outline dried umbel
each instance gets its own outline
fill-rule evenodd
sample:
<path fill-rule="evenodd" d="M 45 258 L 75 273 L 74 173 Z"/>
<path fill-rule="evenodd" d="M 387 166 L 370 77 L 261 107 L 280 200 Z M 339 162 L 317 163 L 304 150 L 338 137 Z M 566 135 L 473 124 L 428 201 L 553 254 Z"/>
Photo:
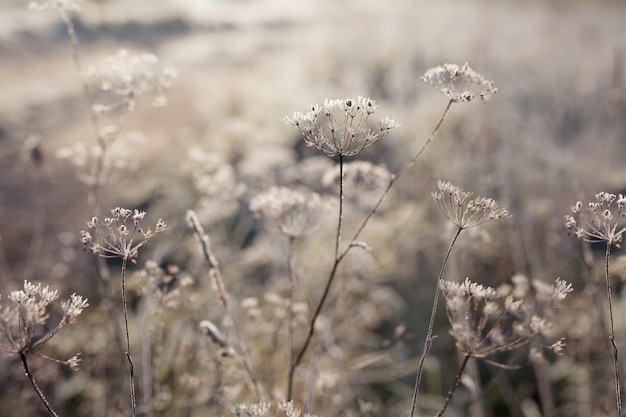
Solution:
<path fill-rule="evenodd" d="M 80 236 L 85 250 L 93 253 L 98 256 L 105 258 L 121 258 L 134 262 L 138 256 L 138 250 L 157 234 L 167 229 L 167 226 L 162 219 L 158 220 L 154 230 L 149 229 L 145 230 L 138 225 L 145 216 L 146 212 L 137 210 L 133 210 L 117 207 L 111 211 L 112 217 L 104 218 L 101 223 L 96 216 L 86 223 L 91 231 L 81 231 Z M 102 243 L 98 243 L 94 238 L 93 232 Z"/>
<path fill-rule="evenodd" d="M 473 100 L 477 94 L 482 101 L 488 101 L 497 93 L 497 89 L 492 81 L 487 80 L 480 74 L 475 71 L 466 63 L 462 66 L 447 63 L 430 69 L 422 76 L 422 80 L 429 83 L 439 90 L 452 102 L 467 102 Z"/>
<path fill-rule="evenodd" d="M 360 97 L 352 98 L 331 100 L 327 99 L 322 106 L 317 105 L 311 106 L 309 111 L 304 113 L 297 112 L 290 118 L 286 117 L 285 122 L 292 126 L 298 127 L 304 137 L 307 146 L 314 146 L 325 154 L 331 157 L 340 157 L 353 156 L 375 143 L 391 130 L 400 125 L 386 116 L 378 122 L 378 128 L 369 127 L 370 116 L 375 112 L 377 105 L 372 99 Z"/>
<path fill-rule="evenodd" d="M 460 229 L 465 229 L 478 226 L 491 221 L 510 217 L 508 210 L 499 206 L 498 202 L 490 198 L 478 197 L 471 199 L 472 193 L 466 192 L 459 187 L 448 182 L 442 181 L 438 181 L 438 191 L 431 193 L 434 199 L 437 203 L 442 213 L 453 223 Z"/>
<path fill-rule="evenodd" d="M 571 208 L 573 215 L 566 215 L 564 218 L 565 224 L 570 234 L 585 242 L 605 242 L 610 246 L 615 246 L 619 248 L 621 243 L 626 226 L 619 226 L 620 220 L 626 216 L 624 209 L 626 202 L 626 197 L 621 194 L 617 195 L 605 192 L 601 192 L 595 195 L 595 201 L 591 201 L 585 206 L 579 200 Z"/>
<path fill-rule="evenodd" d="M 25 354 L 32 353 L 48 341 L 62 328 L 69 324 L 75 323 L 77 318 L 89 305 L 87 299 L 74 293 L 66 300 L 61 303 L 62 316 L 59 322 L 55 325 L 49 323 L 48 306 L 58 299 L 58 290 L 51 290 L 49 286 L 44 287 L 39 283 L 35 284 L 24 280 L 23 290 L 12 291 L 7 297 L 11 304 L 0 307 L 0 333 L 3 337 L 0 341 L 0 352 L 7 354 Z M 76 369 L 80 360 L 76 354 L 75 356 L 66 361 L 53 360 Z"/>
<path fill-rule="evenodd" d="M 117 54 L 107 59 L 104 67 L 98 70 L 90 69 L 87 76 L 96 80 L 102 92 L 112 97 L 108 103 L 94 104 L 94 110 L 98 113 L 108 112 L 122 106 L 129 111 L 133 111 L 140 97 L 150 95 L 154 95 L 151 105 L 160 107 L 167 104 L 167 98 L 163 92 L 172 86 L 173 81 L 177 79 L 179 72 L 172 66 L 160 66 L 156 55 L 143 52 L 132 52 L 125 49 L 120 49 Z"/>
<path fill-rule="evenodd" d="M 299 238 L 312 228 L 316 226 L 326 213 L 326 210 L 320 195 L 314 192 L 303 192 L 283 187 L 271 187 L 273 188 L 259 194 L 250 201 L 250 209 L 255 215 L 286 236 L 292 238 Z"/>
<path fill-rule="evenodd" d="M 513 285 L 505 285 L 497 290 L 472 281 L 467 278 L 461 283 L 441 280 L 439 284 L 446 301 L 446 309 L 451 326 L 451 335 L 455 338 L 458 349 L 463 354 L 478 358 L 483 358 L 501 352 L 511 351 L 529 344 L 537 336 L 552 337 L 551 315 L 568 293 L 572 291 L 572 286 L 558 277 L 552 286 L 537 280 L 532 282 L 535 292 L 531 292 L 528 278 L 519 274 L 513 277 Z M 555 353 L 559 353 L 563 346 L 562 341 L 546 346 Z"/>

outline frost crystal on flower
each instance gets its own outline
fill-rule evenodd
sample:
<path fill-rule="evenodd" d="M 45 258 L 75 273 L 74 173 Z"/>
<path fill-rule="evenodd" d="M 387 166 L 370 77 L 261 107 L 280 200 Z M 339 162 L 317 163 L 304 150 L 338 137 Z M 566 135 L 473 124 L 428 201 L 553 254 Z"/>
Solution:
<path fill-rule="evenodd" d="M 460 230 L 478 226 L 493 220 L 510 217 L 507 209 L 499 207 L 498 202 L 490 198 L 478 197 L 472 200 L 470 198 L 472 194 L 464 191 L 459 187 L 448 182 L 438 181 L 438 191 L 432 193 L 432 197 L 437 203 L 444 216 L 457 226 Z"/>
<path fill-rule="evenodd" d="M 307 146 L 314 146 L 325 154 L 332 157 L 336 156 L 340 157 L 353 156 L 375 143 L 391 130 L 400 125 L 388 117 L 386 117 L 379 121 L 377 130 L 368 126 L 370 115 L 375 112 L 377 105 L 373 100 L 359 96 L 355 99 L 351 98 L 346 99 L 326 100 L 322 106 L 312 105 L 307 113 L 295 112 L 291 118 L 286 117 L 285 122 L 292 126 L 298 127 L 304 137 Z"/>
<path fill-rule="evenodd" d="M 626 230 L 626 226 L 619 226 L 620 220 L 626 216 L 624 209 L 626 202 L 626 197 L 621 194 L 617 195 L 605 192 L 601 192 L 595 195 L 595 201 L 590 201 L 584 208 L 581 201 L 576 202 L 571 208 L 573 215 L 565 215 L 564 222 L 570 236 L 574 236 L 583 241 L 588 242 L 605 242 L 609 245 L 618 247 L 619 248 L 623 238 L 623 234 Z"/>
<path fill-rule="evenodd" d="M 471 101 L 477 94 L 484 101 L 489 101 L 497 93 L 497 89 L 492 81 L 487 80 L 480 74 L 475 71 L 466 63 L 462 66 L 447 63 L 430 69 L 422 76 L 422 80 L 429 83 L 442 92 L 451 102 L 466 102 Z"/>

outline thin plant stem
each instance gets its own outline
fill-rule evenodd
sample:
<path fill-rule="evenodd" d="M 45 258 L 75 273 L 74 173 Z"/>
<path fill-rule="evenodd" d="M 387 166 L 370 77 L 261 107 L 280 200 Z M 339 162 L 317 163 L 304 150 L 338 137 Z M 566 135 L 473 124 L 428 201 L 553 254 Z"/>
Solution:
<path fill-rule="evenodd" d="M 60 18 L 65 26 L 70 41 L 72 52 L 72 58 L 75 69 L 81 80 L 81 85 L 93 131 L 98 145 L 101 151 L 96 159 L 90 174 L 90 188 L 88 196 L 88 206 L 91 213 L 98 214 L 99 198 L 100 190 L 104 182 L 102 176 L 104 169 L 104 165 L 111 144 L 121 133 L 125 125 L 129 115 L 129 109 L 127 105 L 118 121 L 114 131 L 107 134 L 102 134 L 102 124 L 98 113 L 95 108 L 95 101 L 94 96 L 84 75 L 84 69 L 81 58 L 79 37 L 76 32 L 74 23 L 66 10 L 62 7 L 57 7 Z"/>
<path fill-rule="evenodd" d="M 366 226 L 373 215 L 377 212 L 388 193 L 396 181 L 410 169 L 433 141 L 434 140 L 450 110 L 453 101 L 449 101 L 439 120 L 428 139 L 406 165 L 396 174 L 392 176 L 386 188 L 381 195 L 376 203 L 364 219 L 361 224 L 357 229 L 351 241 L 352 242 L 356 241 Z M 346 251 L 350 248 L 348 247 Z"/>
<path fill-rule="evenodd" d="M 339 158 L 339 168 L 340 172 L 339 179 L 340 177 L 339 188 L 339 212 L 337 229 L 335 247 L 335 259 L 339 258 L 342 231 L 343 219 L 344 195 L 344 186 L 345 188 L 344 179 L 344 175 L 343 171 L 344 167 L 344 157 L 340 155 Z"/>
<path fill-rule="evenodd" d="M 435 317 L 438 305 L 440 288 L 439 283 L 443 277 L 447 264 L 453 248 L 463 228 L 458 227 L 456 232 L 449 246 L 442 264 L 435 288 L 435 292 L 431 314 L 423 349 L 419 362 L 418 372 L 417 372 L 412 401 L 410 416 L 413 417 L 416 408 L 419 392 L 419 388 L 426 358 L 431 348 L 434 339 L 433 332 Z"/>
<path fill-rule="evenodd" d="M 121 277 L 122 299 L 124 319 L 126 342 L 126 350 L 125 354 L 127 358 L 129 367 L 129 374 L 130 396 L 132 413 L 132 417 L 136 417 L 137 410 L 134 372 L 134 367 L 131 354 L 131 348 L 129 332 L 127 298 L 126 296 L 125 279 L 127 263 L 127 257 L 122 257 Z"/>
<path fill-rule="evenodd" d="M 100 122 L 99 117 L 93 106 L 95 102 L 90 88 L 83 75 L 83 68 L 80 51 L 80 45 L 78 37 L 76 33 L 74 24 L 71 18 L 68 14 L 66 10 L 61 7 L 57 7 L 58 12 L 61 19 L 64 24 L 69 37 L 72 50 L 72 57 L 75 68 L 81 79 L 81 85 L 83 92 L 83 94 L 87 102 L 87 107 L 94 132 L 99 141 L 101 137 L 100 132 Z"/>
<path fill-rule="evenodd" d="M 434 139 L 439 131 L 451 107 L 453 101 L 449 101 L 439 120 L 428 139 L 398 174 L 392 176 L 386 188 L 382 193 L 378 200 L 360 224 L 349 243 L 343 250 L 339 250 L 340 234 L 341 230 L 342 212 L 343 175 L 340 176 L 340 212 L 338 228 L 338 233 L 336 241 L 336 255 L 323 292 L 319 302 L 309 323 L 309 331 L 305 340 L 289 372 L 295 372 L 295 368 L 300 364 L 309 347 L 312 338 L 315 332 L 315 325 L 328 296 L 333 282 L 340 264 L 373 216 L 378 210 L 394 183 L 406 172 L 411 168 Z M 343 168 L 340 163 L 340 170 Z"/>
<path fill-rule="evenodd" d="M 288 332 L 289 358 L 290 366 L 288 374 L 288 378 L 287 401 L 291 401 L 293 392 L 293 382 L 295 367 L 293 366 L 295 358 L 294 332 L 295 328 L 294 305 L 295 275 L 295 261 L 294 257 L 295 241 L 295 237 L 289 237 L 288 242 L 288 272 L 289 282 L 288 291 L 289 305 Z"/>
<path fill-rule="evenodd" d="M 446 398 L 442 407 L 436 415 L 435 417 L 441 417 L 447 408 L 449 404 L 460 381 L 461 377 L 468 362 L 471 356 L 470 354 L 465 354 L 449 390 L 447 394 Z"/>
<path fill-rule="evenodd" d="M 619 370 L 618 350 L 615 337 L 612 297 L 612 293 L 609 266 L 610 251 L 611 243 L 607 241 L 605 256 L 605 278 L 610 318 L 610 340 L 613 351 L 613 355 L 614 375 L 615 381 L 616 401 L 618 416 L 622 417 L 622 411 L 621 388 Z"/>
<path fill-rule="evenodd" d="M 19 352 L 21 362 L 22 364 L 27 378 L 33 387 L 37 395 L 40 399 L 51 416 L 58 417 L 58 415 L 51 406 L 47 400 L 45 396 L 36 382 L 29 369 L 27 361 L 26 354 L 22 351 Z"/>

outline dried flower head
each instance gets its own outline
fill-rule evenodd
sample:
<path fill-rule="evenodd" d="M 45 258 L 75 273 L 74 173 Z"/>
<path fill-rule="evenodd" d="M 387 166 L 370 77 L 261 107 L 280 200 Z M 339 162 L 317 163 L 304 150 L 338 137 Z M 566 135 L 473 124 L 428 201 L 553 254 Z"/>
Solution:
<path fill-rule="evenodd" d="M 81 231 L 80 236 L 85 249 L 86 250 L 104 258 L 121 258 L 134 262 L 138 256 L 138 250 L 157 234 L 165 230 L 167 226 L 163 220 L 159 219 L 156 224 L 154 231 L 150 229 L 145 230 L 138 226 L 145 216 L 146 212 L 137 210 L 133 210 L 117 207 L 111 211 L 112 217 L 104 218 L 101 223 L 97 217 L 94 217 L 86 223 L 91 231 Z M 97 242 L 98 239 L 102 241 L 102 244 Z"/>
<path fill-rule="evenodd" d="M 429 83 L 442 92 L 451 102 L 466 102 L 470 101 L 478 94 L 482 101 L 489 101 L 497 93 L 497 89 L 492 81 L 487 80 L 480 74 L 475 71 L 466 63 L 462 66 L 447 63 L 430 69 L 420 78 L 424 81 Z"/>
<path fill-rule="evenodd" d="M 507 209 L 499 207 L 498 202 L 490 198 L 478 197 L 472 200 L 470 198 L 472 194 L 448 182 L 438 181 L 438 191 L 431 194 L 437 203 L 442 213 L 454 224 L 460 229 L 465 229 L 481 225 L 490 221 L 510 217 Z"/>
<path fill-rule="evenodd" d="M 291 118 L 286 117 L 285 122 L 300 129 L 307 146 L 314 146 L 325 154 L 332 157 L 336 156 L 340 157 L 353 156 L 375 143 L 392 129 L 400 125 L 387 117 L 380 120 L 377 129 L 373 129 L 368 125 L 370 116 L 375 112 L 377 105 L 372 99 L 360 97 L 354 98 L 332 100 L 326 99 L 323 106 L 313 105 L 307 113 L 295 112 Z"/>
<path fill-rule="evenodd" d="M 263 220 L 286 236 L 292 238 L 299 238 L 312 228 L 318 224 L 326 212 L 320 196 L 314 192 L 303 192 L 283 187 L 271 187 L 273 188 L 259 194 L 250 201 L 250 210 L 259 218 Z"/>
<path fill-rule="evenodd" d="M 550 314 L 558 307 L 567 294 L 572 291 L 571 285 L 558 278 L 552 286 L 546 285 L 542 287 L 551 295 L 547 298 L 534 298 L 530 292 L 512 291 L 513 286 L 506 285 L 496 290 L 471 281 L 468 277 L 461 283 L 441 280 L 439 285 L 446 302 L 446 309 L 451 326 L 450 334 L 455 338 L 458 349 L 463 353 L 478 358 L 483 358 L 498 353 L 514 350 L 529 344 L 537 336 L 551 336 Z M 563 344 L 558 342 L 546 347 L 558 353 L 562 350 Z"/>
<path fill-rule="evenodd" d="M 134 111 L 137 101 L 141 96 L 153 95 L 152 106 L 163 106 L 168 103 L 164 91 L 172 86 L 173 82 L 178 76 L 177 70 L 171 66 L 159 66 L 158 59 L 153 53 L 135 53 L 121 48 L 116 55 L 107 59 L 104 68 L 98 71 L 94 69 L 89 70 L 87 76 L 97 81 L 100 88 L 104 93 L 112 96 L 110 103 L 94 105 L 94 110 L 98 113 L 108 112 L 121 107 L 128 111 Z"/>
<path fill-rule="evenodd" d="M 73 294 L 61 303 L 62 317 L 58 324 L 54 326 L 49 324 L 48 306 L 58 299 L 58 290 L 51 290 L 49 286 L 43 287 L 40 283 L 35 284 L 24 280 L 23 290 L 12 291 L 7 298 L 12 303 L 8 306 L 0 306 L 0 333 L 3 337 L 0 341 L 0 352 L 7 354 L 26 354 L 34 351 L 48 341 L 62 328 L 69 324 L 75 323 L 77 316 L 81 314 L 83 310 L 89 306 L 87 299 L 79 295 Z M 60 361 L 44 356 L 59 363 L 63 363 L 75 369 L 79 361 L 78 355 L 66 361 Z"/>
<path fill-rule="evenodd" d="M 564 221 L 570 235 L 586 242 L 605 242 L 609 245 L 613 245 L 619 248 L 621 243 L 626 226 L 619 226 L 620 220 L 626 216 L 624 209 L 626 202 L 626 197 L 621 194 L 617 195 L 605 192 L 601 192 L 595 195 L 595 201 L 590 201 L 585 207 L 580 200 L 574 204 L 571 208 L 573 215 L 565 215 Z"/>

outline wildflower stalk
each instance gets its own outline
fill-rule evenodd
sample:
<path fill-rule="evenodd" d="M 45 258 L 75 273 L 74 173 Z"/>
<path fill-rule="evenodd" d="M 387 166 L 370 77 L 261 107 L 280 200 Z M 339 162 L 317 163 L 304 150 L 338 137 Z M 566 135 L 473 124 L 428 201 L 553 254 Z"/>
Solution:
<path fill-rule="evenodd" d="M 607 296 L 609 308 L 610 322 L 610 340 L 613 352 L 613 360 L 616 396 L 616 401 L 618 416 L 622 417 L 621 383 L 620 379 L 619 370 L 618 348 L 615 340 L 614 319 L 613 314 L 612 293 L 609 264 L 610 252 L 611 244 L 607 241 L 605 255 L 605 277 Z"/>
<path fill-rule="evenodd" d="M 431 314 L 422 353 L 419 361 L 419 365 L 415 383 L 411 406 L 410 416 L 413 417 L 416 408 L 419 392 L 419 388 L 426 358 L 432 346 L 433 340 L 437 337 L 432 335 L 433 331 L 435 317 L 438 305 L 440 288 L 439 282 L 443 277 L 451 252 L 463 228 L 457 226 L 457 230 L 449 246 L 443 261 L 438 278 L 435 292 Z"/>
<path fill-rule="evenodd" d="M 125 281 L 127 266 L 127 256 L 122 258 L 121 275 L 121 283 L 122 299 L 124 320 L 126 341 L 126 350 L 125 355 L 128 361 L 129 371 L 130 398 L 131 402 L 132 416 L 135 417 L 137 411 L 136 396 L 134 372 L 134 367 L 131 354 L 131 350 L 128 319 L 128 309 L 127 302 Z"/>
<path fill-rule="evenodd" d="M 120 281 L 126 343 L 125 355 L 127 359 L 129 368 L 129 379 L 132 416 L 136 417 L 137 411 L 134 366 L 131 354 L 131 348 L 128 318 L 128 307 L 126 291 L 126 274 L 128 261 L 135 263 L 141 248 L 157 234 L 165 230 L 167 226 L 162 219 L 158 220 L 154 231 L 150 229 L 145 230 L 139 226 L 147 212 L 117 207 L 111 211 L 112 217 L 104 218 L 101 223 L 97 216 L 88 221 L 87 225 L 91 232 L 83 230 L 80 234 L 85 251 L 90 252 L 102 259 L 121 258 L 121 270 Z M 128 221 L 132 221 L 132 228 L 127 225 Z M 102 245 L 97 241 L 102 240 Z"/>
<path fill-rule="evenodd" d="M 471 356 L 471 355 L 466 353 L 461 363 L 453 381 L 447 394 L 446 398 L 442 407 L 435 417 L 441 417 L 447 408 L 449 404 L 460 381 L 461 377 L 468 362 Z"/>
<path fill-rule="evenodd" d="M 79 74 L 81 81 L 81 86 L 86 103 L 91 124 L 98 143 L 102 151 L 95 162 L 91 175 L 92 182 L 90 186 L 88 197 L 88 206 L 91 213 L 98 213 L 98 204 L 100 184 L 100 177 L 104 167 L 104 162 L 107 152 L 107 146 L 101 135 L 101 124 L 99 116 L 95 108 L 95 102 L 93 94 L 86 79 L 83 74 L 84 70 L 81 58 L 79 37 L 78 38 L 73 21 L 64 7 L 56 7 L 59 16 L 65 27 L 69 38 L 72 51 L 72 58 L 76 72 Z M 99 269 L 102 269 L 102 262 L 99 262 Z"/>
<path fill-rule="evenodd" d="M 622 417 L 621 383 L 619 373 L 619 365 L 618 350 L 615 338 L 611 282 L 610 277 L 610 251 L 612 245 L 620 247 L 626 227 L 619 225 L 620 218 L 626 217 L 624 211 L 626 204 L 626 196 L 621 194 L 617 195 L 605 192 L 595 194 L 595 201 L 590 201 L 584 209 L 581 201 L 577 201 L 571 208 L 572 214 L 564 216 L 565 223 L 570 235 L 589 243 L 602 242 L 606 243 L 605 260 L 605 281 L 610 320 L 610 340 L 613 354 L 614 377 L 616 396 L 617 416 Z"/>
<path fill-rule="evenodd" d="M 43 393 L 33 377 L 28 365 L 26 355 L 24 351 L 19 352 L 20 359 L 24 369 L 27 378 L 33 387 L 37 395 L 40 399 L 51 416 L 58 417 L 58 415 L 51 406 Z"/>
<path fill-rule="evenodd" d="M 339 212 L 337 229 L 335 247 L 335 260 L 339 255 L 340 247 L 342 231 L 343 218 L 344 196 L 344 186 L 345 188 L 344 179 L 344 156 L 340 154 L 339 159 Z"/>

